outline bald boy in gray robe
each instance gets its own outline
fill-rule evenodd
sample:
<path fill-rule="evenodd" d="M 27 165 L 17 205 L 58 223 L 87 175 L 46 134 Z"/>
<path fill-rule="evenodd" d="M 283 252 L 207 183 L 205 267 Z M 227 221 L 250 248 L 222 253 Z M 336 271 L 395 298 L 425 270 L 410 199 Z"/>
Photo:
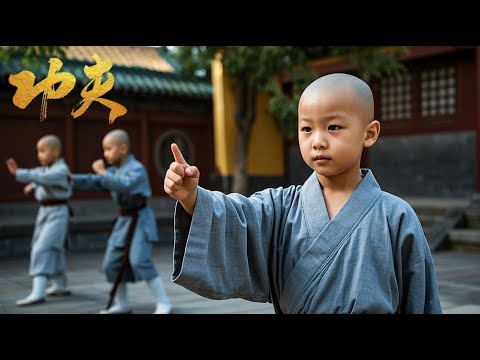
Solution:
<path fill-rule="evenodd" d="M 11 158 L 7 160 L 7 166 L 11 174 L 15 176 L 16 180 L 21 183 L 27 183 L 24 189 L 26 196 L 34 191 L 34 197 L 40 204 L 35 223 L 31 246 L 29 274 L 33 279 L 32 292 L 26 297 L 16 302 L 18 306 L 31 305 L 45 301 L 45 295 L 56 296 L 62 296 L 71 294 L 66 286 L 65 263 L 65 244 L 69 221 L 69 210 L 67 202 L 73 192 L 68 180 L 69 169 L 61 155 L 61 141 L 54 135 L 46 135 L 37 142 L 37 157 L 42 166 L 30 169 L 18 168 L 15 160 Z M 52 280 L 53 284 L 50 288 L 46 289 L 48 279 Z"/>
<path fill-rule="evenodd" d="M 119 207 L 120 213 L 116 220 L 109 238 L 103 262 L 103 268 L 108 282 L 114 283 L 118 275 L 127 245 L 127 241 L 131 239 L 131 245 L 128 252 L 128 264 L 116 291 L 113 306 L 101 311 L 102 314 L 113 314 L 130 313 L 132 309 L 128 301 L 127 282 L 133 282 L 145 280 L 151 290 L 156 302 L 155 314 L 166 314 L 170 313 L 172 306 L 166 292 L 161 278 L 151 258 L 153 243 L 159 241 L 156 220 L 152 210 L 147 202 L 152 194 L 147 172 L 144 166 L 130 151 L 130 140 L 128 135 L 124 130 L 116 129 L 106 134 L 102 141 L 105 159 L 110 166 L 106 168 L 103 159 L 99 159 L 93 162 L 92 167 L 96 174 L 72 174 L 74 191 L 108 191 Z M 134 216 L 138 221 L 133 222 Z"/>
<path fill-rule="evenodd" d="M 165 191 L 178 201 L 175 212 L 174 266 L 172 281 L 205 297 L 216 299 L 240 298 L 258 302 L 272 302 L 276 313 L 300 314 L 325 313 L 366 313 L 385 314 L 442 313 L 433 261 L 421 224 L 411 206 L 401 199 L 382 190 L 370 169 L 360 169 L 362 148 L 370 147 L 377 141 L 381 124 L 373 118 L 373 95 L 367 84 L 350 74 L 330 74 L 316 80 L 306 88 L 300 99 L 298 111 L 300 149 L 304 160 L 314 171 L 303 185 L 260 191 L 248 197 L 238 194 L 227 195 L 198 186 L 199 170 L 187 163 L 175 143 L 172 148 L 175 159 L 167 173 L 164 184 Z"/>

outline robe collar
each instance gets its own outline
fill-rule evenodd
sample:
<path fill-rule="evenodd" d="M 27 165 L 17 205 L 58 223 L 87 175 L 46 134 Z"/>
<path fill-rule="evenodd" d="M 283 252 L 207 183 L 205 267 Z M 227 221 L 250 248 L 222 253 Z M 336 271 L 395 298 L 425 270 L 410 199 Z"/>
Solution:
<path fill-rule="evenodd" d="M 302 207 L 307 224 L 309 228 L 310 234 L 315 239 L 321 231 L 331 222 L 340 223 L 351 218 L 352 211 L 356 212 L 360 211 L 370 202 L 372 198 L 377 198 L 382 191 L 371 170 L 369 169 L 360 169 L 361 173 L 363 179 L 348 199 L 335 216 L 330 220 L 328 214 L 324 197 L 322 192 L 321 187 L 315 172 L 307 179 L 303 186 L 301 195 L 302 201 Z"/>
<path fill-rule="evenodd" d="M 317 281 L 325 274 L 339 250 L 350 238 L 351 233 L 356 229 L 357 225 L 371 209 L 381 194 L 382 190 L 375 179 L 371 170 L 361 168 L 363 179 L 333 219 L 329 220 L 326 206 L 319 182 L 314 172 L 307 180 L 302 189 L 301 197 L 303 214 L 312 243 L 300 257 L 286 281 L 279 300 L 281 309 L 286 313 L 296 313 L 300 311 L 308 294 L 309 287 L 312 282 Z"/>

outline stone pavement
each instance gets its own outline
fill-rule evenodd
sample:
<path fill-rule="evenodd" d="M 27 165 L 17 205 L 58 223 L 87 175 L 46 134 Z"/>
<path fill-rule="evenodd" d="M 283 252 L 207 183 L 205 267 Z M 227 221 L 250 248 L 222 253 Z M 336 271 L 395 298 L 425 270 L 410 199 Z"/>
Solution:
<path fill-rule="evenodd" d="M 0 314 L 96 314 L 105 307 L 108 301 L 111 285 L 106 282 L 104 275 L 101 270 L 103 251 L 95 252 L 73 253 L 67 254 L 68 280 L 72 295 L 67 297 L 48 297 L 46 302 L 26 307 L 17 307 L 15 301 L 27 295 L 31 289 L 31 278 L 27 275 L 29 259 L 25 257 L 20 257 L 9 259 L 0 259 Z M 168 294 L 173 304 L 172 314 L 274 314 L 272 304 L 250 302 L 242 299 L 214 300 L 204 298 L 170 281 L 172 270 L 172 247 L 167 245 L 154 246 L 154 252 L 153 260 L 163 280 Z M 153 298 L 150 291 L 144 281 L 128 285 L 128 295 L 134 314 L 148 314 L 153 312 L 155 307 Z"/>
<path fill-rule="evenodd" d="M 439 251 L 433 253 L 434 262 L 436 270 L 441 302 L 444 313 L 449 314 L 480 314 L 480 251 L 476 250 L 471 250 L 459 251 L 450 250 L 448 251 Z"/>
<path fill-rule="evenodd" d="M 27 295 L 31 288 L 31 280 L 27 273 L 28 265 L 28 257 L 19 257 L 0 260 L 0 314 L 96 314 L 107 304 L 110 287 L 100 269 L 103 252 L 68 253 L 67 258 L 69 285 L 74 295 L 61 298 L 50 298 L 44 303 L 26 307 L 16 307 L 15 301 Z M 434 253 L 434 257 L 443 309 L 445 314 L 480 314 L 480 251 L 446 251 Z M 210 300 L 195 294 L 178 285 L 171 283 L 170 279 L 172 268 L 172 246 L 162 244 L 154 248 L 154 261 L 165 283 L 166 289 L 174 305 L 172 314 L 274 314 L 271 304 L 254 303 L 242 299 L 220 300 Z M 134 314 L 148 314 L 154 311 L 154 301 L 145 282 L 129 284 L 128 291 Z"/>

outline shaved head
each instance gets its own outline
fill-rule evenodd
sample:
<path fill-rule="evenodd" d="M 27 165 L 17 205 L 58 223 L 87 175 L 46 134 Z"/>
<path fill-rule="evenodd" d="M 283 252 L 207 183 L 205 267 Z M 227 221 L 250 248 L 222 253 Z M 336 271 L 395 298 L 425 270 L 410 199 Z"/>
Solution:
<path fill-rule="evenodd" d="M 114 143 L 118 145 L 120 145 L 125 144 L 130 151 L 130 141 L 129 136 L 127 132 L 121 129 L 116 129 L 111 131 L 105 135 L 104 140 L 106 140 Z"/>
<path fill-rule="evenodd" d="M 300 98 L 299 107 L 303 100 L 308 102 L 318 100 L 326 96 L 333 96 L 342 98 L 351 102 L 354 106 L 361 118 L 369 122 L 374 120 L 374 101 L 372 92 L 367 83 L 357 77 L 343 73 L 333 73 L 319 78 L 313 82 L 305 89 Z"/>
<path fill-rule="evenodd" d="M 46 145 L 52 149 L 58 149 L 60 152 L 62 149 L 62 144 L 59 138 L 55 135 L 50 134 L 44 136 L 38 140 L 38 144 L 40 144 L 41 143 Z"/>

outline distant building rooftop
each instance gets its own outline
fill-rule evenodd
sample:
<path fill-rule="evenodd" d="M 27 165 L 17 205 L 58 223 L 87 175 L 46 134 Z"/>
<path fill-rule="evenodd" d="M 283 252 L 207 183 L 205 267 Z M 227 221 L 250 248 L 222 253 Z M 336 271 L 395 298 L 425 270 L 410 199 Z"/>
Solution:
<path fill-rule="evenodd" d="M 212 98 L 212 86 L 208 82 L 186 79 L 177 73 L 175 64 L 165 56 L 156 48 L 140 46 L 68 46 L 65 58 L 60 58 L 63 62 L 62 70 L 73 74 L 77 80 L 77 84 L 84 86 L 88 84 L 90 80 L 84 73 L 84 65 L 89 66 L 95 64 L 92 54 L 97 54 L 102 60 L 110 59 L 114 65 L 110 71 L 115 77 L 115 91 L 123 91 L 141 94 L 161 95 L 205 99 Z M 48 59 L 43 63 L 40 69 L 25 69 L 19 57 L 14 56 L 0 67 L 0 77 L 15 74 L 23 70 L 33 71 L 38 81 L 46 77 L 49 67 Z"/>
<path fill-rule="evenodd" d="M 174 73 L 175 71 L 174 67 L 162 57 L 156 48 L 140 46 L 69 46 L 66 50 L 66 57 L 70 60 L 77 60 L 83 62 L 93 63 L 92 54 L 96 53 L 101 59 L 110 59 L 115 66 L 120 66 L 130 68 L 141 68 L 147 70 L 151 70 L 166 73 Z"/>

